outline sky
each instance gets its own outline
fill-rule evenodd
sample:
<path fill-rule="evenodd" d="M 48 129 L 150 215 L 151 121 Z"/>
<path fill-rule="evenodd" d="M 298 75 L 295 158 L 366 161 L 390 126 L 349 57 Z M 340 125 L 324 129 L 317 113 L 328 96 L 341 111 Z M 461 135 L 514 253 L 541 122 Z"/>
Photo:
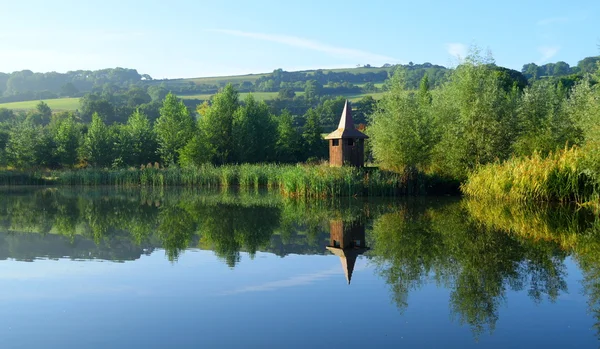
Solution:
<path fill-rule="evenodd" d="M 270 72 L 279 68 L 289 71 L 309 69 L 351 67 L 368 64 L 378 66 L 388 63 L 430 63 L 451 66 L 457 65 L 473 45 L 491 52 L 498 65 L 519 70 L 526 62 L 540 64 L 563 61 L 575 66 L 583 57 L 600 55 L 600 0 L 568 1 L 544 0 L 464 1 L 322 0 L 318 1 L 242 0 L 101 1 L 39 0 L 0 0 L 0 72 L 9 72 L 27 69 L 37 72 L 87 70 L 116 67 L 133 68 L 154 78 L 184 78 Z"/>

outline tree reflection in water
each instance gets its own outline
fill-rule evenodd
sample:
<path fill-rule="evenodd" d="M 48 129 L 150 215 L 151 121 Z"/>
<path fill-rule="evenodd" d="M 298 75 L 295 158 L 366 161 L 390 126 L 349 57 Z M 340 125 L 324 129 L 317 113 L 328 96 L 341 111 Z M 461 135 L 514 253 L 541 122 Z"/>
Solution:
<path fill-rule="evenodd" d="M 33 260 L 37 258 L 95 258 L 121 261 L 136 259 L 159 248 L 163 248 L 168 259 L 174 262 L 188 248 L 210 249 L 230 267 L 235 268 L 244 250 L 252 258 L 258 250 L 278 254 L 329 254 L 325 247 L 335 248 L 334 227 L 360 227 L 361 239 L 353 235 L 353 244 L 365 237 L 369 250 L 361 250 L 389 286 L 392 299 L 402 313 L 410 304 L 410 294 L 432 281 L 450 290 L 450 309 L 458 321 L 469 326 L 476 337 L 487 331 L 493 331 L 508 290 L 525 291 L 534 302 L 553 301 L 567 291 L 565 259 L 570 256 L 578 263 L 584 275 L 583 284 L 591 312 L 600 320 L 600 223 L 588 211 L 562 206 L 540 205 L 534 207 L 512 206 L 463 200 L 417 199 L 386 201 L 345 199 L 332 202 L 287 200 L 277 195 L 184 191 L 115 191 L 104 189 L 78 191 L 71 189 L 3 189 L 0 196 L 0 259 Z M 365 247 L 364 241 L 360 241 L 360 249 Z"/>

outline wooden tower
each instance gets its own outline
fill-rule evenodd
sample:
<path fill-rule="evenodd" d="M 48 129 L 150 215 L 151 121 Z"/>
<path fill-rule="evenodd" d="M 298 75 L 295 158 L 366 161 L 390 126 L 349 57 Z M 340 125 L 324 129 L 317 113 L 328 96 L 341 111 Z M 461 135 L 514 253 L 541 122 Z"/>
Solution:
<path fill-rule="evenodd" d="M 335 166 L 352 165 L 350 166 L 364 167 L 364 141 L 368 136 L 355 129 L 350 103 L 346 100 L 345 104 L 337 130 L 325 137 L 329 143 L 329 149 L 330 165 Z"/>
<path fill-rule="evenodd" d="M 326 248 L 335 255 L 341 258 L 340 259 L 348 284 L 350 284 L 355 264 L 357 257 L 367 251 L 368 249 L 365 242 L 365 224 L 344 222 L 341 220 L 332 220 L 330 223 L 330 244 Z"/>

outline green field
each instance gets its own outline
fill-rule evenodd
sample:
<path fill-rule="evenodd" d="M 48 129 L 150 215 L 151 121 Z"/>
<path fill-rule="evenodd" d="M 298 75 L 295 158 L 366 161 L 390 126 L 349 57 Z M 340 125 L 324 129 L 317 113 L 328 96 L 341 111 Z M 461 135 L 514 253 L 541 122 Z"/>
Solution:
<path fill-rule="evenodd" d="M 278 92 L 253 92 L 252 94 L 256 100 L 261 101 L 270 100 L 274 99 L 278 96 Z M 177 97 L 185 99 L 194 99 L 207 100 L 214 95 L 212 94 L 196 94 L 194 95 L 181 95 Z M 240 100 L 244 100 L 249 93 L 240 93 L 239 96 Z M 296 92 L 296 95 L 303 95 L 305 92 Z"/>
<path fill-rule="evenodd" d="M 79 108 L 79 98 L 60 98 L 58 99 L 52 99 L 42 100 L 54 111 L 73 111 Z M 0 108 L 3 108 L 17 110 L 27 110 L 34 109 L 41 100 L 34 100 L 28 101 L 6 103 L 0 104 Z"/>
<path fill-rule="evenodd" d="M 268 75 L 271 73 L 264 73 L 260 74 L 254 74 L 230 76 L 212 77 L 206 77 L 183 79 L 179 80 L 184 83 L 194 82 L 195 84 L 224 85 L 228 83 L 239 84 L 245 81 L 254 82 L 260 78 Z M 60 98 L 58 99 L 52 99 L 44 100 L 53 111 L 72 111 L 80 109 L 79 98 Z M 16 110 L 29 110 L 34 109 L 40 100 L 33 100 L 31 101 L 5 103 L 0 103 L 0 108 L 4 108 Z M 324 73 L 330 72 L 347 72 L 356 74 L 368 72 L 379 72 L 383 70 L 389 70 L 389 68 L 364 68 L 347 68 L 323 70 Z M 278 96 L 278 92 L 254 92 L 253 94 L 256 99 L 260 101 L 270 100 L 274 99 Z M 350 100 L 354 102 L 365 96 L 370 95 L 379 100 L 383 95 L 383 93 L 370 93 L 368 94 L 360 94 L 344 95 Z M 194 95 L 183 95 L 177 96 L 183 99 L 193 99 L 208 100 L 214 94 L 196 94 Z M 243 100 L 248 93 L 240 93 L 240 99 Z M 376 87 L 381 88 L 383 83 L 375 83 Z M 314 73 L 314 70 L 310 71 L 302 71 L 308 73 Z M 295 92 L 299 96 L 305 92 Z M 359 87 L 365 84 L 358 84 Z"/>
<path fill-rule="evenodd" d="M 61 111 L 73 111 L 79 109 L 79 98 L 61 98 L 57 99 L 49 99 L 44 101 L 54 112 Z M 30 110 L 35 108 L 40 101 L 38 100 L 32 100 L 34 101 L 29 101 L 5 103 L 0 104 L 0 108 L 3 108 L 15 110 Z M 259 101 L 271 100 L 277 98 L 279 92 L 254 92 L 253 95 Z M 352 102 L 355 102 L 368 95 L 372 95 L 375 99 L 379 99 L 384 95 L 383 91 L 378 93 L 343 95 Z M 183 99 L 191 99 L 208 100 L 213 94 L 197 94 L 195 95 L 185 95 L 177 96 Z M 244 100 L 249 93 L 240 93 L 240 100 Z M 296 92 L 296 95 L 300 96 L 304 94 L 304 92 Z"/>
<path fill-rule="evenodd" d="M 253 74 L 233 76 L 210 77 L 206 77 L 194 78 L 183 79 L 183 81 L 191 81 L 199 85 L 203 84 L 212 85 L 223 85 L 229 83 L 235 84 L 239 84 L 245 81 L 248 81 L 253 83 L 261 77 L 268 75 L 268 74 L 265 73 L 261 74 Z"/>
<path fill-rule="evenodd" d="M 228 83 L 237 84 L 248 81 L 253 83 L 260 78 L 270 74 L 271 73 L 262 73 L 260 74 L 253 74 L 229 76 L 212 77 L 189 78 L 180 80 L 183 82 L 191 81 L 199 85 L 201 84 L 218 85 L 224 85 Z M 354 74 L 360 74 L 372 72 L 377 73 L 383 71 L 390 71 L 392 68 L 367 68 L 361 67 L 359 68 L 350 68 L 328 69 L 322 70 L 325 74 L 329 72 L 348 72 Z M 315 70 L 299 71 L 305 73 L 314 74 Z"/>
<path fill-rule="evenodd" d="M 352 102 L 355 102 L 368 95 L 373 96 L 373 98 L 378 99 L 382 98 L 385 92 L 380 92 L 376 93 L 356 94 L 342 95 L 347 98 Z M 277 98 L 279 92 L 253 92 L 255 99 L 261 101 L 271 100 Z M 185 95 L 177 96 L 183 99 L 193 99 L 208 100 L 214 94 L 197 94 L 195 95 Z M 251 93 L 240 93 L 239 96 L 240 100 L 244 100 L 246 96 Z M 300 96 L 304 94 L 304 92 L 296 92 L 296 96 Z"/>

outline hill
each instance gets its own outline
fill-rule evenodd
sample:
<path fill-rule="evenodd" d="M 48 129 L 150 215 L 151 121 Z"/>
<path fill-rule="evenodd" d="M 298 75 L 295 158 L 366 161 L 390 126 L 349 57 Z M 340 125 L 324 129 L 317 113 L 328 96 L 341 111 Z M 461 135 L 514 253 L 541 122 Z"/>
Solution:
<path fill-rule="evenodd" d="M 79 98 L 59 98 L 55 99 L 45 99 L 44 102 L 54 111 L 73 111 L 79 109 L 80 105 Z M 3 108 L 15 110 L 31 110 L 36 108 L 36 106 L 39 102 L 39 100 L 31 100 L 27 101 L 4 103 L 0 104 L 0 108 Z"/>

